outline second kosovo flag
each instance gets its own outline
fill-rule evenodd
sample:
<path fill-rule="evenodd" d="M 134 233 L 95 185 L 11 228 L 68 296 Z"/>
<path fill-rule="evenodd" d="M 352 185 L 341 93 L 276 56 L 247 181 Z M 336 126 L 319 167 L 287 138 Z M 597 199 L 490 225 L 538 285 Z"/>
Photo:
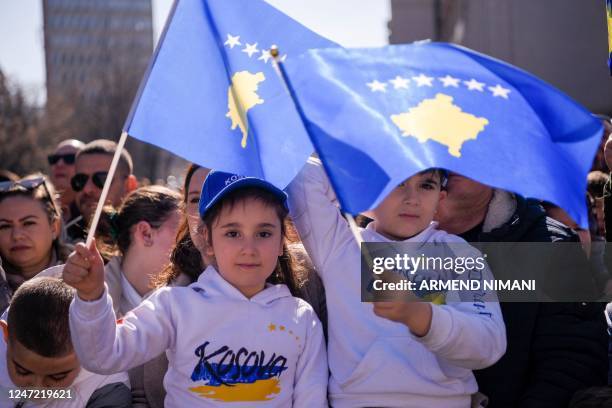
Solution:
<path fill-rule="evenodd" d="M 314 145 L 325 166 L 343 209 L 354 214 L 374 207 L 401 182 L 411 175 L 431 167 L 442 167 L 493 186 L 555 203 L 564 208 L 582 227 L 588 224 L 585 205 L 586 178 L 602 134 L 601 123 L 564 94 L 537 78 L 515 67 L 465 48 L 441 43 L 418 43 L 377 49 L 347 50 L 341 49 L 313 50 L 286 64 L 288 76 Z"/>
<path fill-rule="evenodd" d="M 261 0 L 178 0 L 174 6 L 124 128 L 128 135 L 168 150 L 186 159 L 208 167 L 240 174 L 261 177 L 281 187 L 285 186 L 299 170 L 312 150 L 309 139 L 284 87 L 273 68 L 269 50 L 272 45 L 277 45 L 283 59 L 290 59 L 310 48 L 337 46 L 330 41 L 316 34 Z"/>

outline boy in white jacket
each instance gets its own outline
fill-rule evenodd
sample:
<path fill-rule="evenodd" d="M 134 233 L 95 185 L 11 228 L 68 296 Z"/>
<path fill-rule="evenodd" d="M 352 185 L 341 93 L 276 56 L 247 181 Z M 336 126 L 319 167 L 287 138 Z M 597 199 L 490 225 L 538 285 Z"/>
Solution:
<path fill-rule="evenodd" d="M 290 270 L 285 262 L 284 229 L 283 222 L 288 212 L 285 193 L 263 180 L 213 171 L 207 177 L 201 194 L 200 213 L 203 223 L 200 233 L 206 244 L 203 248 L 212 264 L 189 287 L 168 287 L 160 289 L 116 323 L 111 300 L 105 287 L 102 261 L 94 245 L 89 249 L 79 244 L 64 268 L 64 280 L 77 288 L 78 294 L 70 308 L 71 333 L 77 353 L 87 368 L 98 373 L 122 371 L 143 363 L 165 351 L 170 363 L 164 381 L 167 407 L 224 406 L 231 402 L 231 407 L 322 407 L 327 405 L 327 362 L 321 326 L 313 310 L 306 302 L 292 296 Z"/>
<path fill-rule="evenodd" d="M 381 302 L 373 304 L 361 302 L 361 282 L 360 249 L 336 205 L 336 198 L 320 164 L 316 159 L 311 159 L 289 187 L 291 214 L 301 238 L 325 286 L 328 315 L 328 357 L 331 374 L 329 385 L 330 404 L 336 408 L 349 407 L 425 407 L 464 408 L 470 406 L 471 395 L 477 392 L 477 385 L 471 370 L 487 367 L 497 361 L 506 350 L 505 329 L 498 302 L 450 302 L 446 305 L 434 305 L 423 302 Z M 365 242 L 423 242 L 464 248 L 465 253 L 455 255 L 476 257 L 480 254 L 460 238 L 436 229 L 436 223 L 432 221 L 438 202 L 446 194 L 442 190 L 443 176 L 439 170 L 421 172 L 402 183 L 373 211 L 376 220 L 360 231 Z M 488 268 L 484 275 L 491 278 Z"/>

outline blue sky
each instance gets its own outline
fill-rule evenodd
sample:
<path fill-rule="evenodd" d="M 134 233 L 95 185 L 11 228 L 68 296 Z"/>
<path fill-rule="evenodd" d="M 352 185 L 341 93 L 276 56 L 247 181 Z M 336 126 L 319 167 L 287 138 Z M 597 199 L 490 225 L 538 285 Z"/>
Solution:
<path fill-rule="evenodd" d="M 354 47 L 377 46 L 387 44 L 388 40 L 387 22 L 390 18 L 390 0 L 266 0 L 270 3 L 310 28 L 346 47 Z M 0 3 L 0 68 L 13 82 L 24 88 L 29 98 L 40 102 L 44 100 L 44 83 L 45 77 L 42 14 L 42 0 L 5 0 Z M 172 0 L 153 0 L 154 34 L 157 39 L 172 4 Z"/>

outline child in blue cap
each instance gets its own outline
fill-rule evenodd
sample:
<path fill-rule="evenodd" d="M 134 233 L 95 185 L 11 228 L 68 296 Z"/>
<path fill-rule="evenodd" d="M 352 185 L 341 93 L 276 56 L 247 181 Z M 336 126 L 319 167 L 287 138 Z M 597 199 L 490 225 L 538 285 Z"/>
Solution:
<path fill-rule="evenodd" d="M 206 178 L 199 205 L 201 219 L 200 238 L 210 266 L 189 287 L 167 287 L 161 289 L 116 323 L 111 300 L 104 285 L 102 260 L 93 244 L 89 249 L 80 243 L 69 259 L 64 270 L 64 280 L 78 290 L 70 310 L 71 333 L 75 349 L 84 367 L 94 372 L 105 373 L 124 371 L 147 361 L 166 350 L 170 365 L 163 381 L 167 392 L 165 407 L 221 406 L 231 402 L 232 406 L 317 407 L 327 406 L 327 361 L 321 325 L 311 307 L 304 301 L 292 296 L 293 285 L 289 259 L 285 247 L 285 220 L 288 213 L 286 194 L 266 181 L 213 170 Z"/>

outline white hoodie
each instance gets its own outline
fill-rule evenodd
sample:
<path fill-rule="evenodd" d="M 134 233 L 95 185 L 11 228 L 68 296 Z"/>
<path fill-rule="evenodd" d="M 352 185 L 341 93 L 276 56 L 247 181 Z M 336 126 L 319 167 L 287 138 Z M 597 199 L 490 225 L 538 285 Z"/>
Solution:
<path fill-rule="evenodd" d="M 292 297 L 286 285 L 267 285 L 263 291 L 249 299 L 221 277 L 213 267 L 209 266 L 194 283 L 187 287 L 169 287 L 160 289 L 126 315 L 116 324 L 111 299 L 106 293 L 99 301 L 87 302 L 76 297 L 70 307 L 70 323 L 73 343 L 83 366 L 93 372 L 104 373 L 123 371 L 148 361 L 166 351 L 170 366 L 164 378 L 164 387 L 167 392 L 165 407 L 220 406 L 228 402 L 237 407 L 267 406 L 276 407 L 326 407 L 327 365 L 321 325 L 311 307 L 305 301 Z"/>
<path fill-rule="evenodd" d="M 349 407 L 440 407 L 449 408 L 470 406 L 470 395 L 477 391 L 477 385 L 471 370 L 484 368 L 493 364 L 504 354 L 506 345 L 505 328 L 498 303 L 451 303 L 439 306 L 432 304 L 432 318 L 430 331 L 423 337 L 415 337 L 405 325 L 377 317 L 373 312 L 371 304 L 361 302 L 361 271 L 359 247 L 336 206 L 336 198 L 318 160 L 311 159 L 288 188 L 292 216 L 303 243 L 323 281 L 327 297 L 330 372 L 329 389 L 330 404 L 336 408 Z M 432 223 L 428 228 L 404 242 L 456 243 L 465 242 L 460 238 L 435 229 L 436 224 Z M 371 228 L 360 230 L 365 242 L 393 242 L 382 236 Z M 477 257 L 479 252 L 465 243 L 466 256 Z M 484 277 L 492 278 L 487 268 Z"/>

